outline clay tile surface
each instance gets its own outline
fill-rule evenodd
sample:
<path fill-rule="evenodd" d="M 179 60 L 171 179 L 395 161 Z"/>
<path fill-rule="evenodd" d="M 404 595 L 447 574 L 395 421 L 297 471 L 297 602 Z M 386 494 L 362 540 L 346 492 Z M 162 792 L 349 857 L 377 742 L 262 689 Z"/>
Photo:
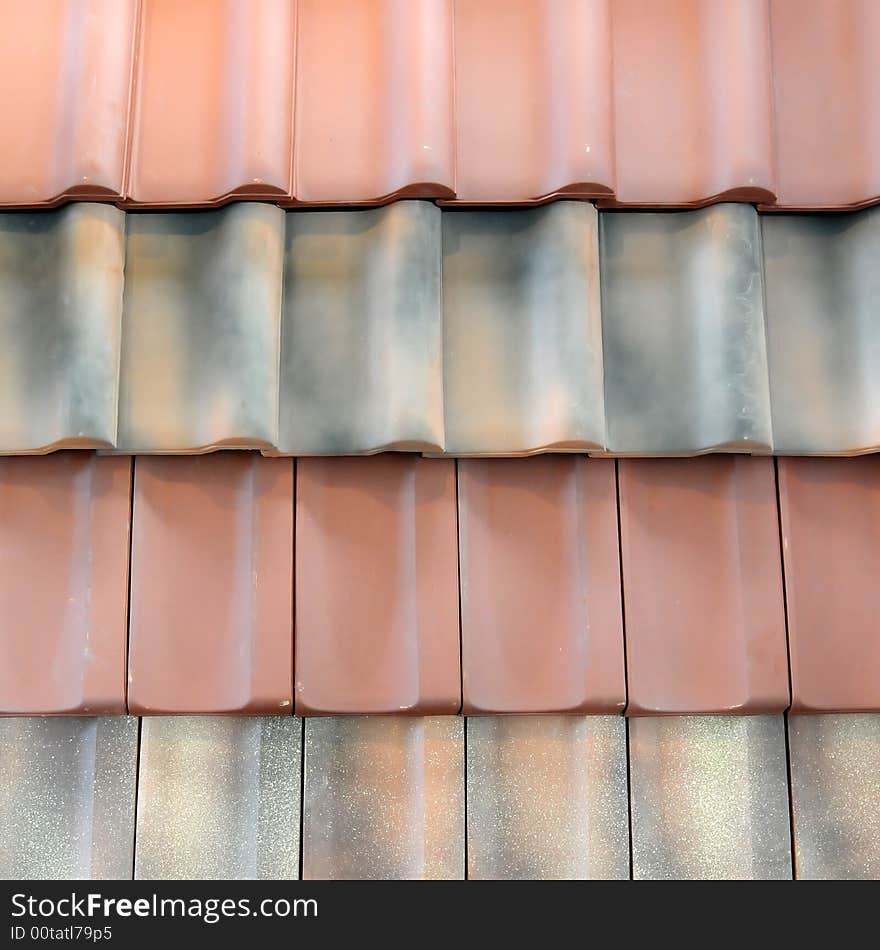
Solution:
<path fill-rule="evenodd" d="M 625 703 L 623 640 L 620 594 L 615 462 L 571 456 L 550 455 L 521 460 L 464 460 L 459 463 L 459 510 L 463 693 L 465 713 L 618 712 Z"/>
<path fill-rule="evenodd" d="M 306 720 L 303 797 L 303 879 L 463 879 L 465 870 L 464 721 L 461 717 L 343 717 Z"/>
<path fill-rule="evenodd" d="M 807 16 L 799 0 L 770 0 L 776 119 L 776 144 L 778 167 L 778 207 L 805 209 L 857 207 L 880 200 L 880 72 L 876 67 L 880 28 L 880 6 L 873 0 L 812 0 Z"/>
<path fill-rule="evenodd" d="M 426 202 L 405 201 L 378 210 L 289 213 L 287 219 L 281 373 L 280 449 L 289 454 L 354 454 L 392 448 L 442 451 L 444 440 L 442 390 L 441 211 Z"/>
<path fill-rule="evenodd" d="M 581 450 L 604 447 L 605 431 L 602 386 L 602 345 L 599 292 L 597 214 L 593 207 L 580 202 L 562 202 L 545 208 L 502 212 L 447 212 L 443 218 L 444 385 L 447 451 L 456 454 L 525 454 L 553 448 Z"/>
<path fill-rule="evenodd" d="M 779 480 L 789 633 L 793 712 L 880 712 L 880 629 L 876 623 L 880 601 L 877 579 L 880 574 L 880 455 L 851 459 L 810 459 L 784 458 L 779 460 Z"/>
<path fill-rule="evenodd" d="M 8 458 L 0 460 L 0 656 L 0 714 L 95 714 L 124 712 L 131 475 L 131 460 L 120 458 L 99 458 L 90 453 L 63 452 L 42 459 Z"/>
<path fill-rule="evenodd" d="M 788 719 L 791 772 L 791 808 L 797 878 L 806 880 L 863 879 L 876 881 L 880 876 L 880 797 L 877 793 L 877 777 L 880 773 L 880 716 L 873 713 L 811 716 L 791 715 Z"/>
<path fill-rule="evenodd" d="M 468 878 L 506 880 L 549 879 L 627 879 L 629 875 L 629 840 L 627 786 L 626 723 L 620 716 L 508 716 L 471 718 L 467 725 L 467 832 Z"/>
<path fill-rule="evenodd" d="M 199 213 L 131 214 L 127 216 L 127 250 L 122 341 L 118 447 L 130 452 L 191 452 L 219 446 L 260 447 L 273 445 L 277 439 L 278 390 L 284 213 L 266 204 L 244 203 L 220 210 Z"/>
<path fill-rule="evenodd" d="M 300 782 L 302 723 L 293 717 L 156 717 L 143 720 L 137 805 L 137 833 L 134 877 L 138 879 L 297 879 L 299 866 Z"/>
<path fill-rule="evenodd" d="M 0 206 L 46 206 L 65 199 L 119 198 L 122 193 L 126 154 L 137 0 L 33 0 L 27 3 L 5 4 L 0 41 L 0 115 L 4 116 L 0 136 L 3 160 L 0 170 Z"/>
<path fill-rule="evenodd" d="M 633 877 L 637 879 L 683 880 L 700 879 L 788 879 L 792 877 L 791 843 L 784 716 L 690 716 L 629 720 L 629 739 Z"/>
<path fill-rule="evenodd" d="M 760 227 L 755 210 L 747 205 L 724 204 L 698 211 L 678 213 L 603 213 L 600 234 L 605 387 L 609 450 L 618 454 L 691 455 L 709 450 L 770 451 L 772 446 L 768 373 L 765 339 Z"/>
<path fill-rule="evenodd" d="M 130 878 L 133 848 L 138 726 L 137 719 L 126 717 L 28 717 L 0 719 L 0 879 L 12 881 L 40 879 L 109 880 Z"/>
<path fill-rule="evenodd" d="M 773 460 L 734 456 L 711 456 L 684 460 L 622 460 L 619 464 L 620 515 L 629 715 L 756 713 L 783 711 L 789 704 L 789 695 L 781 562 Z"/>
<path fill-rule="evenodd" d="M 613 7 L 613 67 L 616 168 L 616 204 L 687 206 L 703 204 L 714 200 L 771 201 L 775 198 L 769 0 L 615 0 Z"/>
<path fill-rule="evenodd" d="M 452 0 L 298 0 L 295 156 L 295 197 L 300 202 L 341 203 L 375 203 L 397 196 L 446 197 L 454 195 L 453 41 Z"/>
<path fill-rule="evenodd" d="M 781 454 L 849 454 L 880 449 L 880 327 L 877 322 L 880 282 L 877 260 L 880 255 L 880 209 L 873 208 L 848 215 L 769 215 L 762 217 L 767 315 L 767 340 L 775 449 Z"/>
<path fill-rule="evenodd" d="M 454 461 L 386 454 L 364 459 L 300 460 L 297 467 L 296 532 L 296 712 L 303 714 L 406 712 L 411 714 L 456 713 L 460 706 L 460 659 Z"/>
<path fill-rule="evenodd" d="M 212 0 L 141 0 L 137 75 L 128 197 L 132 203 L 189 206 L 214 204 L 233 197 L 285 197 L 291 194 L 295 23 L 295 0 L 229 0 L 221 5 Z"/>
<path fill-rule="evenodd" d="M 477 203 L 526 203 L 560 195 L 594 196 L 610 194 L 614 186 L 612 114 L 610 0 L 455 0 L 455 73 L 457 141 L 456 168 L 457 201 Z"/>
<path fill-rule="evenodd" d="M 0 454 L 23 454 L 61 447 L 113 446 L 116 438 L 116 405 L 124 255 L 124 214 L 110 206 L 79 204 L 61 210 L 36 214 L 14 213 L 0 215 Z"/>
<path fill-rule="evenodd" d="M 293 463 L 244 452 L 185 458 L 141 457 L 135 465 L 132 549 L 129 674 L 129 710 L 134 713 L 291 713 L 292 693 Z"/>

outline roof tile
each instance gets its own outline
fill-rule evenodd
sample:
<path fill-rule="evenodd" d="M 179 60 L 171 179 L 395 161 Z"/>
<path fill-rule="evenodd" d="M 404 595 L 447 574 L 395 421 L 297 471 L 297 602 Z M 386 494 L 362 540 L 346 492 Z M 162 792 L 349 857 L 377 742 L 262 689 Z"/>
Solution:
<path fill-rule="evenodd" d="M 277 442 L 278 374 L 285 213 L 266 204 L 246 203 L 211 212 L 127 215 L 126 270 L 119 399 L 119 448 L 126 451 L 198 451 L 219 446 L 268 447 Z"/>
<path fill-rule="evenodd" d="M 291 145 L 293 118 L 295 0 L 230 0 L 219 6 L 212 0 L 142 0 L 130 176 L 127 193 L 132 203 L 188 206 L 213 204 L 232 197 L 285 197 L 292 188 Z"/>
<path fill-rule="evenodd" d="M 297 202 L 341 203 L 380 202 L 396 196 L 451 197 L 454 193 L 454 115 L 452 23 L 452 0 L 298 0 L 297 93 L 295 152 Z"/>
<path fill-rule="evenodd" d="M 456 201 L 466 203 L 519 203 L 541 201 L 557 195 L 593 196 L 610 194 L 614 186 L 613 135 L 611 116 L 610 0 L 470 0 L 455 0 L 455 86 L 457 141 L 456 170 Z"/>
<path fill-rule="evenodd" d="M 129 710 L 139 714 L 202 712 L 291 713 L 292 697 L 293 464 L 287 460 L 263 458 L 256 453 L 227 453 L 215 456 L 171 459 L 155 457 L 137 459 L 134 482 L 129 671 Z"/>
<path fill-rule="evenodd" d="M 792 707 L 794 712 L 880 712 L 880 631 L 876 622 L 880 600 L 877 581 L 880 576 L 880 455 L 853 459 L 811 459 L 785 458 L 779 460 L 779 495 L 784 556 L 792 690 Z"/>
<path fill-rule="evenodd" d="M 876 264 L 880 251 L 880 208 L 842 215 L 766 215 L 762 219 L 766 297 L 767 348 L 771 371 L 770 382 L 775 450 L 781 454 L 851 454 L 880 448 L 880 332 L 876 318 L 880 297 L 880 272 Z"/>
<path fill-rule="evenodd" d="M 775 192 L 769 0 L 615 0 L 613 7 L 614 111 L 616 136 L 617 186 L 613 204 L 697 206 L 717 199 L 773 202 Z"/>
<path fill-rule="evenodd" d="M 302 723 L 291 717 L 157 717 L 144 720 L 141 734 L 135 872 L 136 879 L 294 879 L 298 878 L 301 745 Z"/>
<path fill-rule="evenodd" d="M 442 393 L 441 212 L 430 204 L 412 201 L 364 212 L 315 212 L 287 215 L 281 369 L 280 449 L 295 454 L 353 454 L 395 448 L 442 451 L 444 436 Z"/>
<path fill-rule="evenodd" d="M 403 712 L 421 714 L 457 712 L 461 704 L 454 461 L 388 454 L 362 459 L 300 460 L 297 467 L 296 595 L 296 711 L 303 714 Z"/>
<path fill-rule="evenodd" d="M 602 317 L 608 445 L 615 454 L 695 454 L 713 449 L 766 452 L 772 451 L 768 373 L 764 335 L 761 237 L 757 213 L 747 205 L 726 204 L 688 213 L 610 213 L 601 215 L 601 246 Z"/>
<path fill-rule="evenodd" d="M 44 879 L 103 880 L 130 879 L 132 867 L 138 731 L 138 720 L 126 717 L 32 717 L 0 719 L 0 832 L 0 878 L 5 880 Z"/>
<path fill-rule="evenodd" d="M 615 471 L 613 462 L 558 455 L 518 460 L 464 460 L 459 463 L 459 501 L 462 649 L 464 707 L 465 713 L 544 712 L 615 712 L 623 709 L 625 699 Z"/>
<path fill-rule="evenodd" d="M 464 746 L 463 721 L 460 717 L 420 718 L 346 717 L 306 720 L 303 801 L 303 879 L 463 879 L 465 863 Z"/>
<path fill-rule="evenodd" d="M 116 440 L 116 404 L 123 281 L 125 215 L 113 208 L 94 204 L 77 204 L 54 212 L 38 214 L 17 213 L 0 215 L 0 454 L 37 453 L 60 447 L 113 446 Z"/>
<path fill-rule="evenodd" d="M 775 481 L 773 460 L 733 456 L 711 456 L 697 459 L 623 460 L 619 463 L 621 542 L 627 658 L 628 713 L 633 715 L 763 713 L 785 710 L 789 703 L 786 639 Z"/>
<path fill-rule="evenodd" d="M 472 718 L 467 722 L 467 831 L 468 879 L 627 879 L 629 875 L 629 839 L 627 789 L 626 724 L 620 716 L 507 716 Z"/>
<path fill-rule="evenodd" d="M 567 201 L 545 208 L 513 212 L 456 212 L 443 215 L 443 308 L 446 451 L 452 454 L 525 454 L 549 448 L 589 450 L 604 447 L 605 437 L 602 389 L 602 348 L 599 291 L 597 213 L 590 205 Z"/>
<path fill-rule="evenodd" d="M 791 786 L 791 803 L 797 878 L 810 880 L 857 879 L 877 880 L 880 875 L 880 797 L 877 793 L 877 778 L 880 773 L 880 715 L 846 715 L 788 716 Z"/>
<path fill-rule="evenodd" d="M 800 0 L 770 0 L 774 73 L 778 175 L 778 208 L 850 208 L 880 201 L 880 75 L 876 65 L 880 28 L 880 6 L 873 0 L 812 0 L 808 17 Z"/>
<path fill-rule="evenodd" d="M 133 47 L 136 33 L 137 0 L 33 0 L 25 4 L 6 4 L 3 13 L 3 27 L 0 33 L 0 109 L 3 119 L 0 136 L 3 160 L 0 170 L 0 206 L 46 206 L 71 198 L 121 198 L 127 154 Z"/>
<path fill-rule="evenodd" d="M 45 458 L 8 458 L 0 460 L 0 655 L 0 714 L 103 714 L 124 712 L 131 482 L 131 460 L 120 458 L 99 458 L 91 454 L 64 452 Z"/>
<path fill-rule="evenodd" d="M 628 721 L 631 793 L 633 878 L 637 879 L 790 879 L 792 875 L 791 846 L 784 716 L 690 717 L 633 719 Z"/>

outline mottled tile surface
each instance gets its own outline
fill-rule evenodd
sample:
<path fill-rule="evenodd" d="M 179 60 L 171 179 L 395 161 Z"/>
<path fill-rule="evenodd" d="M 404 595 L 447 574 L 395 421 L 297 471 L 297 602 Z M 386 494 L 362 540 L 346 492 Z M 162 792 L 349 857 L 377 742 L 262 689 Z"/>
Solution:
<path fill-rule="evenodd" d="M 138 721 L 127 717 L 89 718 L 0 718 L 0 879 L 130 879 L 132 874 Z"/>
<path fill-rule="evenodd" d="M 305 769 L 303 812 L 303 879 L 461 879 L 464 875 L 464 741 L 462 717 L 424 718 L 349 717 L 306 720 Z"/>
<path fill-rule="evenodd" d="M 135 874 L 138 879 L 293 879 L 298 878 L 300 813 L 301 721 L 293 717 L 160 717 L 143 719 L 137 809 L 137 844 Z"/>
<path fill-rule="evenodd" d="M 626 723 L 622 716 L 510 716 L 502 717 L 472 717 L 467 720 L 467 771 L 468 877 L 472 879 L 625 879 L 629 877 L 629 820 L 627 794 Z"/>
<path fill-rule="evenodd" d="M 632 821 L 633 874 L 636 879 L 788 879 L 792 874 L 789 801 L 783 716 L 668 717 L 628 719 Z"/>

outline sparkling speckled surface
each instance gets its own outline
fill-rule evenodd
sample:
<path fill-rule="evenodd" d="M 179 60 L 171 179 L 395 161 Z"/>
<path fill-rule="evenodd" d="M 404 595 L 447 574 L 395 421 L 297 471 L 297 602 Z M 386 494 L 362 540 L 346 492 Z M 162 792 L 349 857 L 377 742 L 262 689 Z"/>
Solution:
<path fill-rule="evenodd" d="M 0 718 L 0 879 L 125 879 L 131 876 L 134 833 L 134 808 L 138 721 L 133 718 Z"/>
<path fill-rule="evenodd" d="M 147 879 L 294 879 L 298 876 L 301 748 L 302 722 L 292 717 L 158 717 L 143 719 L 137 821 L 136 877 Z"/>
<path fill-rule="evenodd" d="M 633 718 L 629 720 L 633 851 L 633 877 L 653 879 L 783 879 L 791 877 L 790 825 L 784 723 L 781 716 Z"/>
<path fill-rule="evenodd" d="M 304 800 L 303 805 L 303 878 L 308 879 L 461 879 L 464 875 L 464 750 L 462 717 L 399 718 L 387 717 L 310 718 L 306 722 Z"/>
<path fill-rule="evenodd" d="M 789 718 L 789 730 L 796 867 L 797 877 L 807 879 L 880 879 L 880 714 L 846 714 L 837 715 L 793 716 Z"/>
<path fill-rule="evenodd" d="M 479 879 L 572 879 L 629 878 L 629 843 L 625 720 L 619 716 L 510 716 L 469 718 L 467 724 L 468 877 Z"/>

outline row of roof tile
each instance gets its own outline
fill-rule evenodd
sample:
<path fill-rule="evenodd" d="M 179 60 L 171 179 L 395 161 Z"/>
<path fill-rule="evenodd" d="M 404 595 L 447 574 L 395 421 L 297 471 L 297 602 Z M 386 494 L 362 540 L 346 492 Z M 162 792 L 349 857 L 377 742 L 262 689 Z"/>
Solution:
<path fill-rule="evenodd" d="M 0 462 L 0 714 L 188 713 L 458 713 L 618 712 L 640 715 L 770 713 L 790 707 L 799 712 L 880 711 L 880 641 L 874 621 L 880 565 L 880 459 L 779 459 L 778 494 L 774 460 L 731 455 L 672 460 L 605 460 L 558 454 L 515 460 L 446 460 L 393 453 L 358 459 L 283 460 L 243 452 L 184 458 L 142 457 L 133 460 L 81 452 Z M 30 584 L 41 577 L 39 597 Z"/>
<path fill-rule="evenodd" d="M 380 203 L 399 196 L 432 197 L 468 203 L 529 203 L 563 195 L 601 198 L 611 203 L 680 206 L 731 198 L 790 208 L 852 208 L 880 200 L 880 173 L 874 160 L 880 139 L 880 77 L 872 65 L 880 33 L 880 10 L 874 0 L 812 0 L 807 17 L 799 0 L 345 0 L 36 0 L 5 4 L 0 35 L 1 205 L 33 206 L 80 198 L 169 206 L 213 205 L 239 196 L 311 203 Z"/>
<path fill-rule="evenodd" d="M 257 448 L 271 455 L 365 454 L 391 448 L 454 455 L 521 455 L 555 450 L 624 455 L 684 455 L 715 451 L 791 454 L 856 454 L 880 448 L 880 339 L 874 318 L 879 294 L 880 210 L 870 209 L 839 216 L 759 215 L 749 205 L 725 204 L 687 212 L 598 212 L 589 204 L 571 201 L 516 211 L 443 211 L 426 202 L 404 201 L 378 210 L 289 212 L 255 202 L 204 212 L 134 213 L 88 202 L 49 212 L 0 214 L 0 454 L 40 453 L 59 447 L 93 447 L 143 453 L 193 453 L 219 447 Z"/>
<path fill-rule="evenodd" d="M 0 720 L 0 878 L 64 878 L 452 879 L 743 878 L 876 878 L 880 872 L 880 800 L 875 789 L 880 760 L 880 714 L 823 716 L 673 717 L 624 720 L 615 716 L 509 716 L 462 718 L 331 717 L 301 721 L 291 717 L 78 718 L 28 717 Z"/>

